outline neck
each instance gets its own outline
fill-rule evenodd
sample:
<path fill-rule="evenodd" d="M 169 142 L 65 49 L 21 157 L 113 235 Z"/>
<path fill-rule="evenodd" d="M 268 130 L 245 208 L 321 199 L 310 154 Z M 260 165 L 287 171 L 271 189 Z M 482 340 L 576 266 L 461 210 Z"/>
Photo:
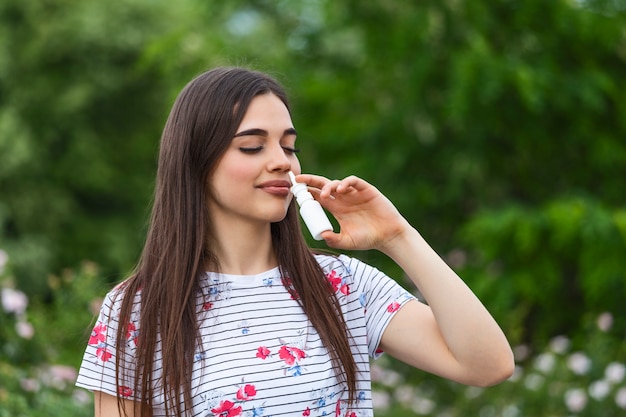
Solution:
<path fill-rule="evenodd" d="M 211 246 L 219 261 L 221 273 L 241 275 L 254 275 L 268 270 L 277 266 L 277 262 L 271 237 L 270 223 L 258 224 L 250 224 L 241 222 L 225 227 L 223 223 L 214 225 L 213 240 Z"/>

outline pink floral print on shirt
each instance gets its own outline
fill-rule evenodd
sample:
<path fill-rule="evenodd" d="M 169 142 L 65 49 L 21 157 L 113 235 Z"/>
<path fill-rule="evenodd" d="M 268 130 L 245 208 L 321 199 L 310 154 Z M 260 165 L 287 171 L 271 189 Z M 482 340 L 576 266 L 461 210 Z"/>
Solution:
<path fill-rule="evenodd" d="M 241 415 L 242 411 L 242 406 L 237 406 L 234 402 L 227 400 L 223 400 L 218 407 L 211 409 L 211 411 L 215 416 L 224 417 L 235 417 Z"/>
<path fill-rule="evenodd" d="M 397 302 L 395 301 L 388 305 L 387 310 L 388 313 L 393 313 L 399 310 L 400 306 L 401 305 Z"/>
<path fill-rule="evenodd" d="M 242 400 L 243 401 L 248 400 L 255 396 L 257 392 L 255 386 L 250 384 L 246 384 L 246 385 L 240 388 L 237 392 L 236 396 L 238 400 Z"/>
<path fill-rule="evenodd" d="M 100 343 L 104 343 L 106 340 L 106 332 L 107 326 L 100 322 L 98 322 L 92 331 L 90 338 L 88 343 L 91 345 L 96 345 Z"/>
<path fill-rule="evenodd" d="M 258 394 L 255 386 L 251 384 L 244 384 L 242 379 L 242 384 L 237 391 L 234 400 L 220 398 L 217 406 L 209 406 L 212 415 L 216 417 L 234 417 L 242 415 L 244 408 L 242 404 L 247 401 L 252 399 Z M 260 409 L 257 407 L 253 408 L 254 416 L 260 416 L 263 414 L 258 412 Z M 246 411 L 245 416 L 250 414 Z"/>
<path fill-rule="evenodd" d="M 286 366 L 285 373 L 295 377 L 295 376 L 301 376 L 304 369 L 299 362 L 307 356 L 305 351 L 297 347 L 285 344 L 280 347 L 278 353 L 278 357 L 283 361 Z M 265 360 L 272 355 L 271 351 L 267 348 L 261 345 L 257 350 L 255 356 L 260 359 Z"/>
<path fill-rule="evenodd" d="M 279 353 L 279 357 L 289 366 L 293 365 L 298 361 L 306 357 L 306 353 L 302 350 L 298 348 L 289 346 L 281 346 Z"/>
<path fill-rule="evenodd" d="M 106 325 L 100 321 L 94 327 L 90 336 L 88 344 L 96 347 L 96 357 L 103 362 L 107 362 L 112 358 L 113 354 L 107 342 L 107 333 L 108 329 Z M 139 343 L 137 326 L 133 322 L 129 322 L 126 331 L 126 337 L 127 343 L 133 342 L 137 347 Z"/>
<path fill-rule="evenodd" d="M 112 354 L 107 348 L 106 338 L 107 336 L 107 326 L 102 323 L 103 322 L 98 322 L 92 331 L 88 344 L 96 347 L 96 357 L 102 361 L 102 362 L 106 362 L 112 358 Z"/>
<path fill-rule="evenodd" d="M 257 357 L 264 360 L 268 358 L 269 357 L 271 353 L 269 349 L 263 346 L 262 346 L 257 349 L 256 357 Z"/>
<path fill-rule="evenodd" d="M 339 275 L 337 273 L 334 269 L 326 276 L 335 293 L 339 292 L 347 296 L 350 292 L 349 284 L 346 284 L 346 280 Z"/>
<path fill-rule="evenodd" d="M 132 388 L 131 388 L 127 386 L 119 386 L 118 388 L 118 392 L 120 396 L 124 397 L 128 397 L 132 396 L 133 392 Z"/>
<path fill-rule="evenodd" d="M 299 362 L 306 357 L 306 353 L 302 350 L 298 348 L 293 346 L 283 345 L 279 350 L 279 358 L 287 365 L 284 373 L 296 377 L 302 375 L 304 369 Z"/>

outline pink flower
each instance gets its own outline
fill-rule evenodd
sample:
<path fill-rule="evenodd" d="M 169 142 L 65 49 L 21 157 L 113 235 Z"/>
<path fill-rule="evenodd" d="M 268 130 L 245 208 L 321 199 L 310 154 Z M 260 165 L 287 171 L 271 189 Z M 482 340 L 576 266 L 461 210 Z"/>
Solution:
<path fill-rule="evenodd" d="M 17 334 L 21 337 L 25 339 L 31 339 L 34 335 L 35 330 L 34 329 L 33 325 L 25 320 L 21 319 L 20 319 L 16 322 L 15 326 Z"/>
<path fill-rule="evenodd" d="M 118 388 L 118 392 L 120 396 L 124 397 L 128 397 L 132 396 L 133 392 L 133 391 L 130 387 L 126 386 L 119 386 Z"/>
<path fill-rule="evenodd" d="M 213 303 L 211 302 L 205 302 L 203 305 L 203 310 L 206 311 L 210 310 L 213 306 Z"/>
<path fill-rule="evenodd" d="M 311 412 L 309 407 L 307 407 L 305 411 L 301 414 L 306 417 L 309 416 L 310 416 Z"/>
<path fill-rule="evenodd" d="M 26 295 L 21 291 L 10 288 L 3 288 L 1 291 L 1 300 L 2 306 L 5 312 L 10 313 L 15 313 L 16 315 L 20 315 L 24 313 L 28 305 L 28 299 Z"/>
<path fill-rule="evenodd" d="M 92 331 L 90 338 L 88 343 L 91 345 L 96 345 L 100 343 L 104 343 L 106 340 L 106 334 L 107 326 L 106 326 L 100 322 L 98 322 Z"/>
<path fill-rule="evenodd" d="M 395 301 L 388 305 L 387 310 L 390 314 L 391 313 L 398 311 L 400 307 L 400 305 L 399 303 Z"/>
<path fill-rule="evenodd" d="M 305 357 L 306 356 L 305 352 L 300 349 L 296 348 L 297 347 L 282 346 L 279 351 L 279 356 L 288 366 L 292 366 L 297 361 Z"/>
<path fill-rule="evenodd" d="M 105 347 L 101 347 L 96 350 L 96 355 L 101 361 L 106 362 L 111 359 L 112 355 Z"/>
<path fill-rule="evenodd" d="M 336 271 L 332 270 L 331 273 L 327 275 L 327 278 L 332 287 L 334 292 L 338 291 L 341 284 L 342 279 L 341 277 L 337 275 Z"/>
<path fill-rule="evenodd" d="M 211 410 L 214 414 L 216 414 L 220 417 L 233 417 L 241 415 L 242 410 L 242 406 L 236 407 L 234 403 L 228 400 L 225 400 L 220 403 L 219 407 L 215 408 Z"/>
<path fill-rule="evenodd" d="M 346 284 L 342 284 L 340 288 L 340 292 L 344 294 L 344 295 L 348 295 L 350 291 L 349 290 L 349 286 Z"/>
<path fill-rule="evenodd" d="M 293 283 L 290 277 L 284 276 L 280 278 L 283 284 L 287 289 L 291 296 L 291 299 L 296 300 L 300 298 L 293 285 Z"/>
<path fill-rule="evenodd" d="M 134 336 L 136 331 L 136 327 L 134 323 L 133 322 L 129 322 L 127 329 L 126 338 L 129 339 Z"/>
<path fill-rule="evenodd" d="M 256 357 L 257 357 L 264 360 L 271 354 L 270 350 L 263 346 L 262 346 L 257 349 Z"/>
<path fill-rule="evenodd" d="M 238 400 L 247 400 L 256 395 L 256 390 L 254 386 L 249 384 L 244 385 L 246 386 L 240 388 L 237 393 L 237 396 L 236 394 Z"/>

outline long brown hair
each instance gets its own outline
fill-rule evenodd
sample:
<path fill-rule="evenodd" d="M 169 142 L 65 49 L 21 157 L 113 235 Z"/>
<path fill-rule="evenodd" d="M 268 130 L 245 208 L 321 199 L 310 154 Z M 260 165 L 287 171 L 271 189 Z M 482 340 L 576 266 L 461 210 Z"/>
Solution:
<path fill-rule="evenodd" d="M 285 91 L 274 79 L 265 74 L 240 68 L 218 68 L 199 75 L 187 84 L 176 99 L 162 134 L 153 209 L 144 249 L 134 273 L 124 282 L 116 347 L 116 379 L 119 386 L 121 380 L 134 379 L 134 392 L 142 397 L 136 407 L 141 417 L 152 416 L 152 403 L 156 386 L 163 390 L 167 415 L 179 417 L 187 414 L 191 406 L 191 378 L 194 352 L 200 341 L 195 300 L 199 290 L 199 277 L 208 265 L 219 271 L 219 261 L 210 247 L 212 232 L 207 203 L 207 182 L 212 170 L 229 145 L 252 99 L 261 94 L 274 94 L 289 107 Z M 328 351 L 339 380 L 347 384 L 350 402 L 354 401 L 356 389 L 356 365 L 350 349 L 348 332 L 337 298 L 333 295 L 329 284 L 302 235 L 295 205 L 293 200 L 284 219 L 271 225 L 272 240 L 285 286 L 297 299 Z M 129 371 L 122 362 L 126 352 L 125 337 L 135 298 L 140 292 L 139 345 L 136 351 L 136 361 Z M 154 359 L 158 341 L 162 352 L 162 373 L 159 381 L 155 381 Z M 123 412 L 124 404 L 118 392 L 118 407 Z"/>

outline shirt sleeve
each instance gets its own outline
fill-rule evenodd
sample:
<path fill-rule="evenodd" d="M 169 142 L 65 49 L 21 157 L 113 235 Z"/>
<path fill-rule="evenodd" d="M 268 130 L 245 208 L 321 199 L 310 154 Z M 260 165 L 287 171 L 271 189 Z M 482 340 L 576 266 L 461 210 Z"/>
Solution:
<path fill-rule="evenodd" d="M 120 310 L 121 302 L 124 292 L 118 288 L 110 292 L 105 298 L 98 317 L 89 339 L 79 371 L 76 386 L 93 391 L 100 391 L 115 396 L 119 394 L 129 399 L 137 399 L 133 392 L 134 383 L 131 379 L 134 371 L 135 355 L 138 331 L 137 312 L 138 303 L 135 301 L 126 337 L 126 347 L 125 356 L 121 358 L 120 365 L 128 376 L 116 384 L 116 339 L 120 318 Z"/>
<path fill-rule="evenodd" d="M 387 326 L 395 315 L 406 302 L 417 298 L 395 281 L 376 268 L 357 259 L 343 256 L 342 260 L 348 269 L 348 273 L 352 276 L 357 289 L 360 303 L 364 310 L 368 340 L 368 353 L 372 358 L 377 359 L 384 353 L 379 347 L 382 336 Z"/>

